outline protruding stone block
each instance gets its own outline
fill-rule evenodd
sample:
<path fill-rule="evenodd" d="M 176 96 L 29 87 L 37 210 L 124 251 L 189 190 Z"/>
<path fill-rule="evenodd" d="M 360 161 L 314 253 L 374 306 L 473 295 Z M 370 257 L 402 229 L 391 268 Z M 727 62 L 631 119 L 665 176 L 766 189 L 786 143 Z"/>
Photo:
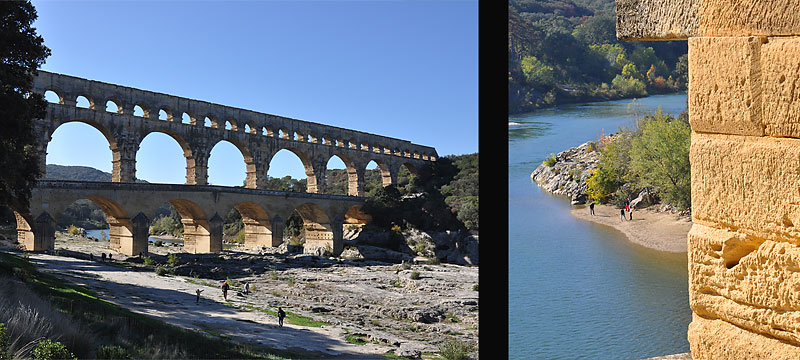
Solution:
<path fill-rule="evenodd" d="M 762 136 L 764 132 L 761 117 L 761 82 L 760 51 L 762 39 L 757 37 L 724 37 L 720 38 L 697 37 L 689 39 L 689 117 L 693 131 L 700 132 L 758 136 Z"/>
<path fill-rule="evenodd" d="M 679 40 L 699 36 L 771 36 L 800 35 L 800 0 L 779 1 L 775 0 L 653 0 L 616 0 L 617 22 L 617 37 L 622 40 Z"/>

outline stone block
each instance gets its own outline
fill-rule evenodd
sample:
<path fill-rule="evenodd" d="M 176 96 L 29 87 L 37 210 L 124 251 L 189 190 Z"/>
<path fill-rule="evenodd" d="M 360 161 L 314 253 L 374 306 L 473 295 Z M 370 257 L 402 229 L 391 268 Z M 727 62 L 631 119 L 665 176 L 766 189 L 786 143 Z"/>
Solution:
<path fill-rule="evenodd" d="M 800 92 L 798 88 L 800 84 L 800 38 L 796 37 L 788 38 L 769 38 L 767 43 L 762 46 L 761 59 L 763 91 L 762 99 L 763 103 L 763 119 L 766 135 L 778 137 L 800 137 Z"/>
<path fill-rule="evenodd" d="M 703 134 L 693 132 L 690 154 L 692 185 L 692 222 L 733 229 L 745 234 L 773 240 L 782 239 L 800 244 L 800 223 L 800 147 L 800 139 Z"/>
<path fill-rule="evenodd" d="M 701 36 L 773 36 L 800 35 L 800 0 L 780 1 L 776 0 L 616 0 L 617 22 L 617 37 L 622 40 L 678 40 Z"/>
<path fill-rule="evenodd" d="M 734 360 L 749 359 L 764 359 L 787 360 L 800 358 L 800 352 L 798 347 L 773 338 L 760 335 L 743 329 L 719 319 L 709 318 L 693 315 L 693 320 L 689 326 L 688 335 L 692 358 L 697 360 L 704 359 Z"/>
<path fill-rule="evenodd" d="M 694 313 L 689 335 L 693 356 L 699 358 L 798 358 L 800 351 L 800 295 L 796 290 L 800 285 L 800 262 L 800 247 L 784 241 L 767 240 L 729 230 L 694 224 L 689 234 L 689 288 L 690 306 Z M 783 350 L 771 354 L 771 347 L 761 344 L 771 344 L 776 339 L 783 344 Z M 724 332 L 725 336 L 710 336 L 717 332 Z M 760 344 L 752 349 L 751 343 Z"/>
<path fill-rule="evenodd" d="M 694 131 L 700 132 L 763 136 L 763 127 L 761 117 L 761 79 L 760 56 L 761 38 L 755 37 L 696 37 L 689 39 L 689 110 L 691 126 Z"/>

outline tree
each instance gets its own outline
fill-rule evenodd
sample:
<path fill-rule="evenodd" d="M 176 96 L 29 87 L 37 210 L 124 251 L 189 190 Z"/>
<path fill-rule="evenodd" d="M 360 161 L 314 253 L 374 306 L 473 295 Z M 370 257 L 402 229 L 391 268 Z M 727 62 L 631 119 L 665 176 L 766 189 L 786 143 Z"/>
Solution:
<path fill-rule="evenodd" d="M 40 159 L 34 145 L 33 119 L 46 116 L 46 103 L 42 94 L 32 92 L 33 77 L 38 69 L 50 54 L 50 50 L 43 44 L 43 39 L 31 25 L 37 17 L 36 11 L 30 1 L 0 2 L 0 88 L 0 120 L 3 129 L 0 133 L 0 203 L 11 204 L 21 211 L 28 208 L 31 191 L 36 179 L 42 174 L 39 168 Z"/>
<path fill-rule="evenodd" d="M 552 87 L 555 82 L 555 73 L 553 67 L 546 64 L 540 61 L 534 56 L 525 56 L 521 62 L 521 67 L 526 79 L 527 83 L 534 87 Z"/>
<path fill-rule="evenodd" d="M 691 180 L 689 156 L 689 151 L 691 140 L 691 130 L 688 124 L 669 115 L 662 114 L 660 109 L 652 116 L 648 116 L 640 122 L 641 136 L 634 138 L 631 144 L 630 155 L 632 171 L 642 187 L 651 186 L 655 188 L 661 198 L 671 203 L 679 208 L 686 209 L 691 206 Z"/>

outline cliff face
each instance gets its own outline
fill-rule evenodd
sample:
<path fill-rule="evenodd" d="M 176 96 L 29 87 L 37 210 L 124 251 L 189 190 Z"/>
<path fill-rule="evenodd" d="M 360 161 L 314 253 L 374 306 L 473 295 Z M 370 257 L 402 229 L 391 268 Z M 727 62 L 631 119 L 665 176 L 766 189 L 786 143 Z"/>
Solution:
<path fill-rule="evenodd" d="M 591 142 L 587 142 L 579 146 L 568 149 L 559 153 L 555 157 L 555 163 L 551 166 L 544 163 L 537 167 L 531 174 L 531 179 L 546 191 L 559 195 L 567 196 L 571 198 L 573 204 L 583 204 L 587 199 L 586 195 L 588 187 L 586 182 L 597 165 L 599 158 L 599 153 L 594 147 L 590 146 Z"/>

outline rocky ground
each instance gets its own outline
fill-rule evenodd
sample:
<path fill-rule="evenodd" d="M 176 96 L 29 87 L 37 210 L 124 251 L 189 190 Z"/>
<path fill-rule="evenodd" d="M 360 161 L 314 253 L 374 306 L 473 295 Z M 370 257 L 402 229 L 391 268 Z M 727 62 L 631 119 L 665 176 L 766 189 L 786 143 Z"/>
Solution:
<path fill-rule="evenodd" d="M 585 202 L 588 188 L 586 182 L 599 162 L 599 151 L 597 151 L 596 142 L 590 141 L 579 146 L 570 148 L 555 155 L 555 161 L 552 166 L 542 163 L 532 173 L 530 178 L 545 190 L 554 194 L 567 196 L 572 199 L 573 204 L 581 204 Z"/>
<path fill-rule="evenodd" d="M 120 277 L 99 286 L 110 296 L 121 299 L 127 297 L 114 295 L 115 283 L 134 281 L 132 274 L 150 274 L 137 287 L 153 284 L 179 292 L 192 307 L 196 289 L 203 289 L 202 298 L 223 302 L 219 284 L 227 277 L 235 282 L 226 307 L 234 307 L 246 317 L 236 322 L 236 327 L 276 322 L 271 316 L 266 316 L 262 311 L 275 311 L 279 305 L 290 312 L 328 323 L 321 328 L 307 327 L 302 328 L 330 341 L 312 342 L 299 346 L 310 352 L 329 355 L 344 354 L 359 354 L 374 356 L 390 351 L 397 355 L 413 358 L 432 358 L 445 341 L 453 339 L 473 345 L 477 353 L 479 304 L 478 299 L 478 267 L 441 263 L 437 258 L 477 263 L 477 253 L 470 255 L 469 250 L 473 247 L 477 250 L 477 237 L 464 234 L 407 234 L 404 246 L 392 250 L 364 244 L 380 242 L 382 237 L 371 239 L 355 230 L 349 232 L 345 253 L 340 258 L 327 258 L 308 254 L 288 253 L 285 248 L 265 248 L 253 250 L 227 245 L 221 254 L 183 254 L 181 245 L 156 247 L 151 244 L 148 262 L 157 264 L 145 265 L 145 259 L 137 257 L 129 258 L 109 250 L 107 243 L 61 233 L 57 234 L 55 255 L 64 256 L 91 264 L 98 262 L 102 253 L 113 254 L 114 266 L 125 270 L 102 273 L 102 278 Z M 186 313 L 185 307 L 165 306 L 154 315 L 167 321 L 175 318 L 170 312 Z M 228 332 L 221 326 L 213 330 L 243 341 L 252 341 L 246 336 Z M 279 348 L 287 348 L 279 336 L 266 336 L 275 341 L 267 344 Z M 171 275 L 158 277 L 152 272 L 158 264 Z M 177 300 L 152 298 L 150 304 L 172 303 Z M 345 336 L 367 342 L 361 346 L 346 341 Z M 245 283 L 249 283 L 251 295 L 240 294 Z M 451 239 L 450 250 L 435 242 Z M 193 327 L 192 322 L 170 321 L 182 326 Z M 237 332 L 266 331 L 261 327 L 257 329 L 242 329 Z M 170 265 L 168 254 L 173 254 L 178 263 Z M 151 306 L 140 310 L 145 313 L 154 311 Z M 162 296 L 163 291 L 154 291 L 152 297 Z M 371 256 L 394 261 L 370 260 Z M 68 260 L 55 263 L 72 264 Z M 76 269 L 86 268 L 82 262 Z M 89 253 L 95 258 L 89 262 Z M 206 323 L 200 328 L 213 326 Z"/>

